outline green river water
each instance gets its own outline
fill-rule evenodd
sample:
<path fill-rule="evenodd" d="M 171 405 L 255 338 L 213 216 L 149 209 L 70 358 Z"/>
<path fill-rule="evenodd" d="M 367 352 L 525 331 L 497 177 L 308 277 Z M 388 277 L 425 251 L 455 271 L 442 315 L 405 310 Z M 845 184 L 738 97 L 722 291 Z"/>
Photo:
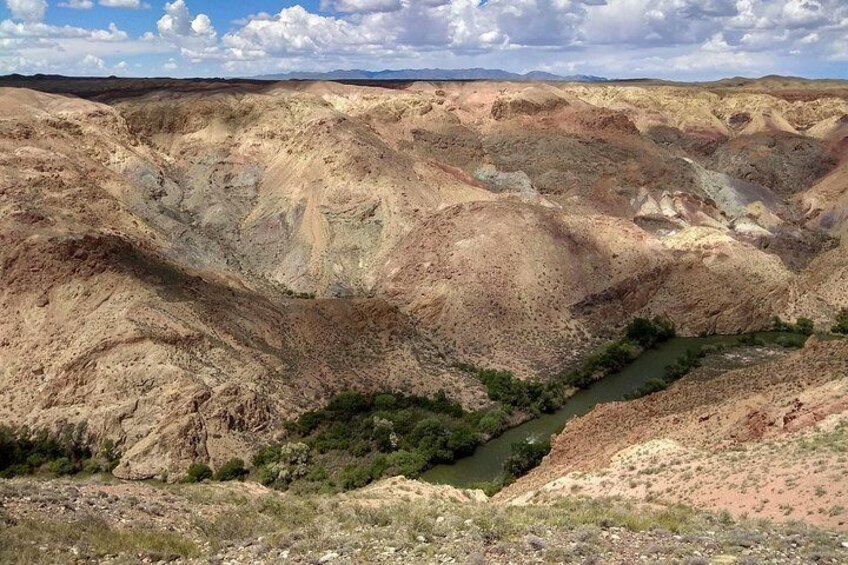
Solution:
<path fill-rule="evenodd" d="M 634 391 L 649 380 L 663 376 L 665 367 L 674 363 L 690 349 L 704 345 L 716 345 L 735 344 L 739 342 L 740 336 L 708 336 L 710 337 L 675 338 L 645 352 L 623 370 L 607 377 L 576 393 L 565 402 L 564 406 L 554 413 L 546 414 L 508 430 L 501 435 L 477 448 L 474 453 L 451 464 L 438 465 L 424 473 L 421 479 L 431 483 L 465 487 L 479 481 L 492 481 L 500 477 L 504 461 L 511 455 L 513 443 L 531 440 L 543 440 L 559 432 L 572 417 L 586 414 L 597 404 L 614 401 L 623 400 L 626 394 Z M 772 342 L 782 334 L 770 332 L 755 334 L 767 342 Z"/>

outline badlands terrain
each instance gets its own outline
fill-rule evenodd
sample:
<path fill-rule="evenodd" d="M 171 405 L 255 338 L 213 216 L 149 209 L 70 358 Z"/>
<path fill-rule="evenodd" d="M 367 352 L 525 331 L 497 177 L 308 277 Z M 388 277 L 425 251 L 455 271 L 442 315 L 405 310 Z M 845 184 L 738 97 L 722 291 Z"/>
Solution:
<path fill-rule="evenodd" d="M 0 422 L 40 429 L 84 422 L 95 446 L 111 440 L 121 453 L 113 474 L 119 479 L 178 479 L 193 462 L 222 463 L 285 437 L 285 422 L 326 405 L 338 393 L 388 391 L 430 397 L 441 391 L 470 411 L 491 405 L 485 386 L 460 364 L 512 371 L 520 379 L 552 381 L 579 365 L 636 317 L 662 316 L 675 322 L 678 335 L 734 334 L 768 329 L 774 319 L 808 318 L 825 332 L 848 301 L 848 84 L 773 77 L 689 85 L 638 81 L 619 83 L 394 82 L 376 83 L 30 78 L 11 76 L 0 83 Z M 848 496 L 846 449 L 848 350 L 843 342 L 811 338 L 804 348 L 761 365 L 719 374 L 692 374 L 666 391 L 637 400 L 604 405 L 568 425 L 541 466 L 497 495 L 493 511 L 477 491 L 436 490 L 433 504 L 472 500 L 467 520 L 497 520 L 489 512 L 518 512 L 518 521 L 551 525 L 531 539 L 505 532 L 502 561 L 529 543 L 534 558 L 556 560 L 593 539 L 621 564 L 686 541 L 680 532 L 706 528 L 720 541 L 700 539 L 664 560 L 702 556 L 757 560 L 758 550 L 780 562 L 839 562 L 848 550 L 833 529 L 847 531 L 844 499 Z M 653 524 L 609 533 L 631 519 L 554 524 L 551 512 L 579 494 L 690 505 L 733 516 L 687 515 L 683 525 Z M 109 524 L 121 524 L 112 495 L 151 497 L 159 508 L 211 493 L 142 486 L 32 484 L 17 478 L 4 501 L 42 495 L 44 513 L 105 503 Z M 193 528 L 188 540 L 171 538 L 166 552 L 186 559 L 229 550 L 204 546 L 215 534 Z M 805 521 L 824 528 L 795 534 L 732 524 L 747 517 Z M 464 522 L 474 540 L 466 553 L 445 558 L 485 562 L 499 538 Z M 34 520 L 31 508 L 3 502 L 7 533 Z M 214 495 L 263 499 L 273 493 L 220 488 Z M 118 555 L 137 546 L 116 543 L 95 556 Z M 655 527 L 672 532 L 660 540 L 638 533 Z M 39 556 L 50 561 L 56 540 L 47 540 Z M 397 522 L 372 512 L 377 529 Z M 611 544 L 624 538 L 632 552 L 616 552 Z M 421 541 L 398 532 L 407 551 Z M 408 528 L 435 528 L 423 518 Z M 388 490 L 424 488 L 390 483 Z M 311 549 L 302 560 L 323 558 Z"/>

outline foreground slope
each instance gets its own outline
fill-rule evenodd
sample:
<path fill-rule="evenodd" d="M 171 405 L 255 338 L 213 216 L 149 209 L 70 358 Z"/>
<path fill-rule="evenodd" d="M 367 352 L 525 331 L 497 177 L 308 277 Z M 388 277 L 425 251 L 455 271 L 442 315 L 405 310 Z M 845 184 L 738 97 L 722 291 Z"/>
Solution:
<path fill-rule="evenodd" d="M 549 506 L 510 506 L 488 503 L 481 491 L 463 491 L 395 478 L 346 495 L 297 497 L 246 484 L 173 485 L 106 483 L 94 478 L 85 482 L 16 480 L 0 483 L 0 559 L 5 563 L 107 562 L 236 563 L 513 563 L 604 563 L 624 565 L 642 561 L 661 563 L 843 563 L 848 540 L 838 534 L 802 525 L 783 527 L 766 522 L 736 521 L 677 506 L 635 505 L 616 500 L 594 501 L 574 498 Z"/>

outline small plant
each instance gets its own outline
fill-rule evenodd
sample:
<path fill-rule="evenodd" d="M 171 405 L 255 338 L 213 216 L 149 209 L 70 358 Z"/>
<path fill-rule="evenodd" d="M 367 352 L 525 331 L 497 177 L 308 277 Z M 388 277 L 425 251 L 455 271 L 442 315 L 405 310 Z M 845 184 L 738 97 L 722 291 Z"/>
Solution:
<path fill-rule="evenodd" d="M 217 481 L 222 481 L 243 480 L 248 473 L 244 461 L 238 458 L 233 458 L 222 465 L 214 474 L 213 478 Z"/>
<path fill-rule="evenodd" d="M 832 333 L 848 334 L 848 308 L 842 308 L 837 315 L 835 323 L 831 329 Z"/>
<path fill-rule="evenodd" d="M 190 483 L 199 483 L 213 478 L 213 473 L 211 468 L 203 462 L 197 462 L 190 465 L 183 482 Z"/>

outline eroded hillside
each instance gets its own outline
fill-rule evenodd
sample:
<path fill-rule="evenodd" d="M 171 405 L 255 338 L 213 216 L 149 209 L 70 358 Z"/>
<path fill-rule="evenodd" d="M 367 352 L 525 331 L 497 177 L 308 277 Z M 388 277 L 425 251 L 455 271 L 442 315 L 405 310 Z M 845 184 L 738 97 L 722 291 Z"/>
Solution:
<path fill-rule="evenodd" d="M 476 379 L 450 367 L 456 361 L 510 369 L 523 377 L 548 378 L 579 360 L 634 316 L 669 315 L 684 334 L 741 332 L 765 327 L 773 315 L 828 323 L 846 299 L 845 203 L 848 102 L 843 91 L 807 84 L 760 89 L 751 86 L 573 85 L 490 83 L 408 83 L 387 88 L 333 83 L 246 83 L 155 81 L 32 82 L 33 88 L 0 88 L 0 234 L 1 248 L 0 392 L 5 420 L 39 426 L 87 421 L 95 438 L 116 438 L 125 454 L 117 475 L 136 478 L 181 471 L 196 458 L 219 462 L 276 436 L 283 422 L 345 390 L 394 390 L 427 395 L 442 389 L 471 408 L 488 402 Z"/>

